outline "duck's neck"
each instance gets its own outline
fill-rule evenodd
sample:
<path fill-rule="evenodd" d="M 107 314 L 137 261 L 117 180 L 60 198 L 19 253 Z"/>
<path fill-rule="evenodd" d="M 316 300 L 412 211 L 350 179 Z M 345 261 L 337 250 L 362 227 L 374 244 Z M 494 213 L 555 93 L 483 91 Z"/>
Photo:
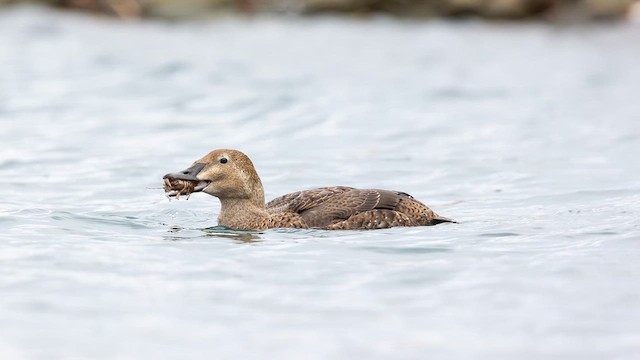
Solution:
<path fill-rule="evenodd" d="M 244 191 L 238 193 L 228 197 L 219 197 L 221 204 L 221 210 L 218 219 L 218 225 L 224 226 L 236 230 L 246 230 L 257 229 L 259 223 L 269 217 L 269 215 L 266 209 L 264 191 L 261 181 L 255 169 L 251 166 L 249 170 L 241 173 L 243 178 Z"/>
<path fill-rule="evenodd" d="M 221 210 L 218 219 L 218 225 L 237 230 L 248 230 L 257 228 L 257 224 L 269 216 L 269 215 L 265 207 L 264 196 L 261 200 L 245 198 L 230 198 L 220 199 L 221 203 Z"/>

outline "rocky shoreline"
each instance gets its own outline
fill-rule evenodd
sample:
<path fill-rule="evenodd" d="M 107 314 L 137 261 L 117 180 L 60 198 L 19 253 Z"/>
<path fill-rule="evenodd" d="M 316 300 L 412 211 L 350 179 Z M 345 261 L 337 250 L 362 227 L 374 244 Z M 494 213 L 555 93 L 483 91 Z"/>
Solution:
<path fill-rule="evenodd" d="M 394 16 L 410 18 L 423 18 L 446 17 L 454 18 L 473 17 L 492 19 L 521 20 L 536 19 L 548 21 L 579 21 L 623 19 L 640 11 L 640 0 L 634 0 L 29 0 L 0 0 L 0 5 L 8 5 L 20 3 L 38 3 L 65 9 L 73 9 L 123 18 L 139 18 L 150 17 L 154 18 L 187 19 L 233 13 L 245 14 L 276 13 L 307 15 L 330 14 L 340 14 L 356 16 L 365 16 L 379 14 L 389 14 Z"/>

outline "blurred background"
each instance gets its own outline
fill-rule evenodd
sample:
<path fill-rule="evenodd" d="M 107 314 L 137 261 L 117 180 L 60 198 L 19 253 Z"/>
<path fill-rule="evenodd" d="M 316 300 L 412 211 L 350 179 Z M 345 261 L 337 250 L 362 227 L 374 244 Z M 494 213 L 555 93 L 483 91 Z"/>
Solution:
<path fill-rule="evenodd" d="M 640 32 L 638 0 L 237 0 L 109 0 L 3 1 L 0 12 L 0 359 L 572 359 L 640 359 L 640 104 Z M 220 202 L 205 194 L 193 194 L 189 200 L 169 201 L 162 190 L 162 175 L 187 168 L 194 161 L 215 148 L 236 148 L 251 156 L 262 179 L 267 199 L 298 190 L 333 185 L 404 190 L 459 224 L 366 231 L 273 230 L 243 233 L 215 227 Z"/>

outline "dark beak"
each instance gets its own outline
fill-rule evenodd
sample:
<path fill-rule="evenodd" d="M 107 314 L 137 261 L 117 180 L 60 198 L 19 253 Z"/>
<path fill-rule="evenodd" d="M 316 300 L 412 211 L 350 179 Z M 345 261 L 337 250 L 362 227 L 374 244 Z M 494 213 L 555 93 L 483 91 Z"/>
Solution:
<path fill-rule="evenodd" d="M 168 180 L 174 179 L 192 181 L 199 181 L 197 178 L 197 174 L 207 165 L 203 163 L 196 163 L 187 169 L 176 173 L 170 173 L 165 175 L 162 179 L 170 179 Z"/>

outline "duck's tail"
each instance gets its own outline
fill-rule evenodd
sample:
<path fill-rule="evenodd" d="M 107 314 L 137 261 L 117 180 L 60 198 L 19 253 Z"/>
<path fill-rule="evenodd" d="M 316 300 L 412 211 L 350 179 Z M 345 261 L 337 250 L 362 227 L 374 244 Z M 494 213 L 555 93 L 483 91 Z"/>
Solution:
<path fill-rule="evenodd" d="M 441 216 L 436 214 L 433 218 L 432 220 L 432 224 L 434 225 L 447 222 L 456 223 L 458 223 L 459 222 L 452 219 Z"/>

